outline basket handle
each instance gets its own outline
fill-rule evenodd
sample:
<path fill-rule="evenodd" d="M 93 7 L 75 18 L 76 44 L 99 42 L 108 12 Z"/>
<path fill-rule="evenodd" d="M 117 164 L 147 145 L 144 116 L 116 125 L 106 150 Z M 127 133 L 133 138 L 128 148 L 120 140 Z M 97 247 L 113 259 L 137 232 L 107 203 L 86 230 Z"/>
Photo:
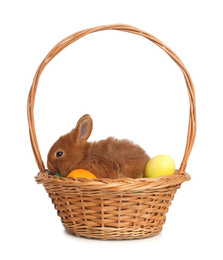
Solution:
<path fill-rule="evenodd" d="M 133 27 L 129 25 L 121 24 L 116 24 L 110 25 L 96 27 L 80 31 L 67 37 L 54 46 L 51 50 L 47 55 L 38 68 L 34 77 L 32 85 L 29 93 L 28 100 L 27 108 L 28 112 L 28 120 L 31 143 L 34 155 L 38 166 L 41 172 L 45 171 L 45 167 L 41 157 L 37 140 L 34 121 L 34 105 L 38 82 L 41 74 L 44 69 L 51 60 L 59 53 L 65 48 L 74 42 L 88 34 L 95 32 L 112 29 L 115 30 L 123 31 L 139 35 L 144 37 L 151 41 L 166 52 L 174 61 L 179 67 L 183 73 L 185 79 L 189 97 L 190 107 L 188 131 L 185 151 L 182 162 L 179 169 L 179 173 L 184 173 L 186 168 L 187 162 L 189 158 L 194 142 L 196 133 L 196 114 L 195 95 L 193 83 L 190 75 L 186 68 L 182 62 L 179 58 L 169 47 L 164 44 L 159 40 L 150 34 L 137 28 Z"/>

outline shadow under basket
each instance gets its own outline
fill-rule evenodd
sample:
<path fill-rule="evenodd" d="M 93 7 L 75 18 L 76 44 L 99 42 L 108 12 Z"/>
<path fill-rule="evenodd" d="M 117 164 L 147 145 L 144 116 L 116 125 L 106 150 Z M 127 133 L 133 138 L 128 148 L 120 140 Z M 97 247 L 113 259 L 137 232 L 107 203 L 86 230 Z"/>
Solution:
<path fill-rule="evenodd" d="M 137 28 L 128 25 L 120 24 L 101 26 L 81 31 L 71 35 L 60 42 L 50 51 L 39 67 L 36 73 L 29 93 L 28 102 L 28 119 L 31 143 L 34 155 L 40 172 L 35 178 L 38 184 L 43 184 L 57 211 L 65 228 L 69 233 L 89 238 L 93 238 L 105 240 L 109 239 L 116 240 L 150 237 L 156 235 L 161 231 L 166 219 L 166 215 L 176 192 L 184 181 L 190 180 L 190 175 L 185 172 L 186 166 L 194 143 L 196 132 L 196 122 L 195 97 L 193 83 L 189 74 L 184 65 L 174 52 L 155 37 Z M 184 156 L 181 164 L 179 170 L 176 170 L 174 175 L 155 178 L 147 178 L 133 179 L 129 178 L 115 179 L 101 178 L 103 179 L 69 178 L 57 177 L 50 174 L 45 167 L 41 157 L 37 140 L 34 121 L 34 104 L 37 87 L 41 73 L 48 63 L 61 51 L 75 41 L 90 33 L 111 29 L 137 34 L 144 37 L 153 42 L 166 52 L 170 56 L 183 72 L 189 96 L 190 108 L 187 141 Z"/>

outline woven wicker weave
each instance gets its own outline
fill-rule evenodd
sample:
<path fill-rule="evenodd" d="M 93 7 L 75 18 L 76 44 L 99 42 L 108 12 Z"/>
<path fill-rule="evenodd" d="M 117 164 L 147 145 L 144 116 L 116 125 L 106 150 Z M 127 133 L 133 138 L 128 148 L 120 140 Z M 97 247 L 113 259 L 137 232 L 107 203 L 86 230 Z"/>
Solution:
<path fill-rule="evenodd" d="M 30 137 L 34 155 L 38 166 L 40 170 L 39 174 L 35 177 L 37 182 L 43 184 L 51 199 L 63 224 L 69 233 L 84 237 L 102 239 L 128 239 L 150 237 L 156 235 L 161 231 L 166 219 L 166 214 L 177 190 L 184 181 L 188 181 L 190 177 L 185 171 L 188 159 L 193 146 L 196 133 L 196 119 L 195 96 L 193 83 L 189 74 L 183 63 L 172 50 L 155 37 L 141 30 L 131 26 L 122 24 L 111 25 L 96 27 L 78 32 L 64 39 L 55 46 L 41 63 L 35 75 L 30 91 L 28 99 L 28 118 Z M 166 52 L 175 62 L 183 72 L 189 96 L 190 109 L 187 142 L 183 159 L 180 168 L 171 176 L 166 176 L 155 178 L 132 179 L 128 178 L 118 179 L 95 179 L 93 180 L 81 178 L 81 179 L 60 178 L 50 175 L 43 163 L 39 149 L 35 130 L 34 119 L 34 104 L 37 87 L 41 73 L 48 63 L 61 51 L 75 41 L 90 33 L 110 29 L 118 30 L 136 34 L 144 37 L 153 42 Z"/>

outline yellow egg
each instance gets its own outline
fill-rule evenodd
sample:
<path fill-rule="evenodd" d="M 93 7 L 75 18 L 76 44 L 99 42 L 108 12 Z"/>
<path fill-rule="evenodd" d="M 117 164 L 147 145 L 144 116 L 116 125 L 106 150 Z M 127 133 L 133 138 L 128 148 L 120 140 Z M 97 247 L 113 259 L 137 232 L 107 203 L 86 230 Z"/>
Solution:
<path fill-rule="evenodd" d="M 157 155 L 148 161 L 148 162 L 145 169 L 144 174 L 145 177 L 153 178 L 162 176 L 167 175 L 173 175 L 175 171 L 175 163 L 173 159 L 170 156 L 166 155 Z"/>

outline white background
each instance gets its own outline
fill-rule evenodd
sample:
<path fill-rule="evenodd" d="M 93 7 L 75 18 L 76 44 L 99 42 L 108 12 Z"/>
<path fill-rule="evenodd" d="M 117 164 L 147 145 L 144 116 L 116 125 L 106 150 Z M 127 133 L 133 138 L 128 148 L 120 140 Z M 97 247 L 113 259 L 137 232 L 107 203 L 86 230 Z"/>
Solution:
<path fill-rule="evenodd" d="M 220 0 L 154 1 L 119 1 L 56 1 L 1 1 L 0 8 L 1 39 L 0 44 L 0 64 L 1 154 L 1 222 L 1 259 L 99 259 L 201 259 L 205 257 L 209 259 L 223 259 L 222 246 L 222 222 L 223 142 L 222 105 L 223 67 L 223 27 L 222 4 Z M 55 210 L 43 187 L 35 183 L 34 178 L 38 171 L 30 145 L 26 112 L 26 103 L 29 89 L 36 70 L 42 60 L 54 45 L 67 36 L 80 30 L 96 26 L 116 23 L 129 24 L 151 33 L 170 47 L 182 60 L 191 74 L 196 90 L 198 129 L 194 148 L 188 162 L 187 172 L 192 176 L 191 181 L 183 184 L 182 188 L 178 191 L 167 215 L 167 221 L 161 233 L 153 238 L 129 241 L 102 241 L 80 238 L 70 235 L 65 231 Z M 105 31 L 86 36 L 63 51 L 48 65 L 42 74 L 38 88 L 35 107 L 35 121 L 38 140 L 44 163 L 49 148 L 59 136 L 71 130 L 80 116 L 90 112 L 94 121 L 94 129 L 89 140 L 98 140 L 112 135 L 121 138 L 129 138 L 142 146 L 151 157 L 162 153 L 172 155 L 178 168 L 182 159 L 186 141 L 189 108 L 187 91 L 183 76 L 179 68 L 161 49 L 142 37 L 117 31 Z"/>

